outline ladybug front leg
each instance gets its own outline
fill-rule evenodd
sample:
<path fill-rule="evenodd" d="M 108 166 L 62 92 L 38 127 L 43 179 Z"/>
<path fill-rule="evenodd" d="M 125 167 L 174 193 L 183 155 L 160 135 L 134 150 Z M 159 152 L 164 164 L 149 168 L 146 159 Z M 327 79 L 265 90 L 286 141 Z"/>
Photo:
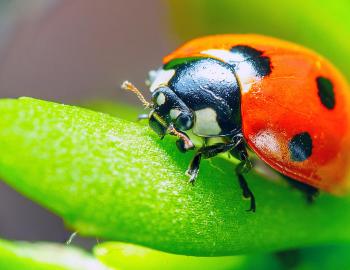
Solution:
<path fill-rule="evenodd" d="M 149 119 L 149 115 L 147 114 L 139 114 L 137 118 L 138 121 L 143 120 Z"/>
<path fill-rule="evenodd" d="M 255 199 L 254 195 L 250 189 L 247 182 L 242 174 L 247 172 L 247 166 L 245 161 L 242 161 L 241 163 L 237 165 L 236 169 L 236 173 L 239 181 L 239 184 L 243 192 L 243 197 L 249 199 L 250 199 L 250 208 L 246 211 L 250 211 L 255 212 L 256 210 L 256 206 Z"/>
<path fill-rule="evenodd" d="M 235 147 L 236 147 L 237 143 L 235 142 L 232 142 L 228 143 L 219 143 L 208 146 L 205 146 L 199 149 L 192 160 L 187 171 L 186 170 L 186 174 L 190 176 L 189 182 L 193 184 L 194 184 L 195 181 L 198 175 L 200 163 L 201 159 L 203 158 L 207 159 L 228 151 Z"/>
<path fill-rule="evenodd" d="M 256 208 L 255 198 L 254 195 L 250 189 L 247 182 L 244 177 L 243 174 L 248 173 L 252 168 L 253 167 L 248 155 L 244 142 L 242 140 L 235 148 L 230 151 L 230 153 L 241 161 L 236 167 L 235 171 L 238 178 L 239 184 L 243 192 L 243 197 L 249 199 L 250 199 L 250 208 L 246 211 L 250 211 L 255 212 Z"/>
<path fill-rule="evenodd" d="M 190 177 L 189 182 L 193 185 L 198 175 L 200 163 L 202 156 L 202 152 L 201 154 L 199 150 L 195 155 L 191 162 L 187 171 L 186 170 L 186 175 L 188 175 Z"/>

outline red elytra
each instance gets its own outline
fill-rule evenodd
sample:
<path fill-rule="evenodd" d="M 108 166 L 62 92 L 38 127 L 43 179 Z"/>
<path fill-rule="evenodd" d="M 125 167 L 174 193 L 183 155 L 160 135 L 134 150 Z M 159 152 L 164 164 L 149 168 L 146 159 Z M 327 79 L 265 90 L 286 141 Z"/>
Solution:
<path fill-rule="evenodd" d="M 248 87 L 241 91 L 241 107 L 243 135 L 249 147 L 264 161 L 274 169 L 296 180 L 335 194 L 341 194 L 346 192 L 350 186 L 350 94 L 347 82 L 337 69 L 324 58 L 308 49 L 292 43 L 273 38 L 255 35 L 234 35 L 229 34 L 204 37 L 189 41 L 164 58 L 164 65 L 173 59 L 192 57 L 210 57 L 225 61 L 223 56 L 206 54 L 207 50 L 224 50 L 228 51 L 235 46 L 248 46 L 262 52 L 264 56 L 269 57 L 271 65 L 271 73 L 261 79 L 257 78 L 247 83 Z M 312 141 L 312 148 L 306 160 L 296 160 L 291 157 L 289 146 L 296 134 L 307 134 Z M 325 81 L 324 88 L 332 87 L 333 100 L 327 100 L 327 96 L 322 99 L 319 92 L 318 78 Z"/>

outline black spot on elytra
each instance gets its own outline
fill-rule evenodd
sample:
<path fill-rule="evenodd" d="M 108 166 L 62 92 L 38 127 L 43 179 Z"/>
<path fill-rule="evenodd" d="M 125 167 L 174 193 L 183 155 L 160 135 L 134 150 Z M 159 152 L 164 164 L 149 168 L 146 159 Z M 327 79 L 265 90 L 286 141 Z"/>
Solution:
<path fill-rule="evenodd" d="M 302 133 L 296 134 L 290 141 L 288 145 L 291 157 L 292 160 L 295 161 L 299 162 L 304 161 L 311 156 L 312 152 L 312 139 L 309 133 L 308 132 L 304 132 Z"/>
<path fill-rule="evenodd" d="M 334 88 L 332 83 L 329 79 L 320 76 L 316 78 L 317 85 L 318 91 L 318 95 L 322 103 L 326 108 L 331 110 L 332 109 L 335 107 L 335 99 Z"/>
<path fill-rule="evenodd" d="M 232 47 L 230 51 L 234 53 L 237 53 L 243 55 L 241 56 L 247 60 L 245 61 L 250 61 L 254 68 L 257 74 L 262 77 L 270 74 L 272 69 L 271 61 L 269 57 L 268 56 L 264 56 L 262 51 L 257 50 L 251 47 L 243 45 L 238 45 L 233 47 Z"/>

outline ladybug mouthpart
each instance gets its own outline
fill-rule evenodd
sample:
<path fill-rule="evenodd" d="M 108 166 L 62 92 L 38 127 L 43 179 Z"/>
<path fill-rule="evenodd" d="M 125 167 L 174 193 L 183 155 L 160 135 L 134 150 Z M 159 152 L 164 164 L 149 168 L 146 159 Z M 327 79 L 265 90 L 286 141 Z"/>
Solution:
<path fill-rule="evenodd" d="M 169 133 L 176 136 L 183 141 L 184 145 L 184 149 L 186 150 L 190 150 L 194 148 L 194 145 L 192 141 L 183 133 L 176 130 L 172 124 L 168 127 L 168 129 Z"/>

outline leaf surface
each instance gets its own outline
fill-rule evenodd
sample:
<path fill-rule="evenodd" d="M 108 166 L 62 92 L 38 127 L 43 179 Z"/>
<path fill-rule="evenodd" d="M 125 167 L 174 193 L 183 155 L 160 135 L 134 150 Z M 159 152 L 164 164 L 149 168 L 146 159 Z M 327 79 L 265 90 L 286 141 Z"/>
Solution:
<path fill-rule="evenodd" d="M 204 160 L 195 186 L 189 185 L 184 173 L 193 153 L 182 154 L 178 152 L 172 138 L 159 139 L 148 127 L 85 109 L 27 98 L 15 100 L 0 100 L 0 177 L 17 190 L 62 217 L 66 223 L 81 234 L 143 245 L 162 250 L 181 254 L 205 256 L 241 254 L 256 251 L 269 251 L 328 242 L 350 241 L 350 216 L 346 214 L 350 211 L 350 197 L 340 198 L 322 194 L 313 205 L 308 205 L 301 193 L 292 189 L 284 183 L 275 183 L 263 179 L 255 173 L 250 173 L 247 178 L 257 200 L 257 213 L 245 212 L 250 203 L 242 199 L 241 192 L 234 175 L 234 163 L 221 158 L 214 158 L 211 162 Z"/>

